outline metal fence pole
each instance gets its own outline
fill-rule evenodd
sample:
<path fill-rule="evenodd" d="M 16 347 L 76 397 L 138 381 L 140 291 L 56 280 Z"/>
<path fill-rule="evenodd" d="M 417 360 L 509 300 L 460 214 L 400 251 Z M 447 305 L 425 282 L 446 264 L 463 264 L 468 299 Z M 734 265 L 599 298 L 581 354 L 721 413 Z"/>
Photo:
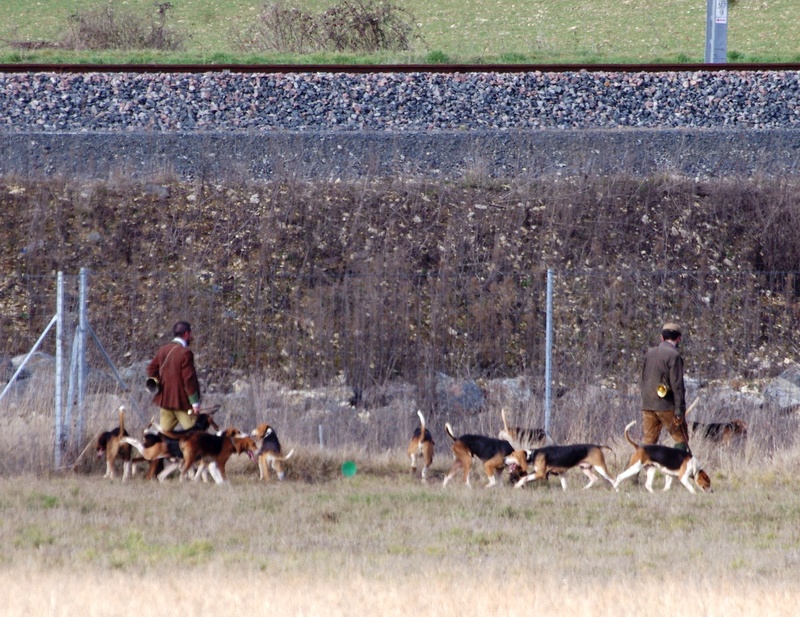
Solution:
<path fill-rule="evenodd" d="M 57 277 L 56 345 L 55 396 L 55 445 L 54 449 L 55 461 L 55 469 L 60 469 L 64 444 L 63 433 L 62 410 L 63 357 L 64 321 L 64 280 L 63 273 L 59 271 Z"/>
<path fill-rule="evenodd" d="M 77 397 L 78 401 L 78 409 L 76 430 L 76 434 L 79 439 L 83 439 L 83 435 L 85 420 L 84 400 L 85 396 L 87 365 L 86 367 L 86 351 L 87 329 L 88 320 L 87 315 L 88 280 L 88 270 L 84 267 L 80 269 L 80 273 L 79 316 L 79 324 L 75 339 L 78 346 L 78 379 L 77 383 L 78 387 Z"/>
<path fill-rule="evenodd" d="M 18 377 L 22 372 L 30 359 L 37 350 L 46 336 L 57 321 L 57 315 L 54 315 L 51 320 L 33 346 L 21 363 L 11 378 L 8 382 L 0 395 L 0 400 L 2 399 L 15 383 Z"/>
<path fill-rule="evenodd" d="M 550 436 L 551 418 L 551 392 L 552 370 L 553 321 L 553 273 L 552 269 L 548 269 L 547 274 L 546 319 L 546 336 L 545 351 L 546 355 L 545 368 L 545 435 Z"/>
<path fill-rule="evenodd" d="M 69 372 L 66 402 L 64 417 L 64 424 L 68 429 L 73 426 L 72 417 L 72 410 L 75 398 L 75 374 L 77 369 L 78 361 L 77 355 L 78 353 L 78 346 L 77 342 L 78 332 L 76 331 L 73 338 Z M 77 434 L 72 434 L 71 444 L 76 440 Z"/>

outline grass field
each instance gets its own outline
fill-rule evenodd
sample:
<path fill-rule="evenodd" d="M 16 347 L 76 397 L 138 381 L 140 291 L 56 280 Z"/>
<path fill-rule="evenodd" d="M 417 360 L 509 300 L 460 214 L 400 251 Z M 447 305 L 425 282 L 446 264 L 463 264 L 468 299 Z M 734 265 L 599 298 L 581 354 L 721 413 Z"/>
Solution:
<path fill-rule="evenodd" d="M 397 4 L 414 15 L 421 37 L 412 52 L 361 57 L 327 55 L 298 57 L 284 56 L 248 56 L 232 50 L 230 33 L 248 26 L 263 4 L 256 0 L 174 0 L 168 23 L 189 34 L 185 51 L 179 54 L 135 53 L 99 53 L 51 51 L 21 51 L 10 46 L 13 41 L 57 40 L 72 12 L 99 4 L 97 0 L 4 0 L 0 30 L 0 61 L 201 62 L 423 62 L 432 60 L 458 62 L 620 63 L 625 62 L 702 62 L 704 53 L 706 4 L 703 0 L 591 0 L 579 4 L 570 0 L 520 0 L 502 3 L 496 0 L 444 0 L 434 3 L 417 0 L 398 0 Z M 731 61 L 800 62 L 800 37 L 795 0 L 772 0 L 768 2 L 738 0 L 729 7 L 728 50 Z M 153 0 L 112 0 L 113 5 L 140 10 L 153 9 Z M 298 0 L 294 5 L 317 10 L 334 3 L 327 0 Z"/>
<path fill-rule="evenodd" d="M 328 425 L 325 448 L 303 431 L 314 424 L 314 411 L 282 405 L 266 389 L 255 392 L 251 406 L 229 404 L 216 419 L 224 426 L 252 429 L 256 410 L 278 428 L 284 448 L 295 448 L 284 482 L 260 482 L 255 465 L 242 455 L 228 462 L 229 485 L 145 481 L 140 474 L 128 481 L 103 479 L 104 463 L 93 458 L 92 438 L 81 439 L 81 455 L 68 457 L 66 465 L 80 471 L 53 471 L 52 401 L 41 386 L 27 399 L 3 403 L 4 429 L 0 436 L 0 546 L 5 596 L 0 615 L 102 616 L 145 613 L 179 617 L 225 613 L 300 615 L 462 616 L 468 614 L 511 615 L 561 611 L 570 616 L 634 615 L 671 616 L 678 614 L 734 616 L 794 615 L 800 595 L 795 573 L 800 561 L 800 493 L 795 489 L 800 463 L 796 417 L 760 409 L 752 411 L 748 440 L 729 448 L 693 440 L 692 448 L 710 474 L 714 493 L 692 495 L 676 482 L 669 493 L 649 493 L 629 479 L 616 493 L 605 482 L 583 492 L 585 477 L 577 470 L 569 471 L 567 493 L 554 478 L 547 487 L 481 489 L 486 480 L 477 463 L 472 468 L 472 490 L 457 481 L 441 486 L 452 461 L 449 440 L 432 424 L 437 450 L 428 485 L 410 475 L 404 447 L 415 425 L 410 412 L 385 411 L 386 431 L 376 426 L 369 439 L 333 442 L 336 432 L 354 435 L 352 425 Z M 611 447 L 606 460 L 614 476 L 624 468 L 631 448 L 614 429 L 631 411 L 592 407 L 590 426 L 573 417 L 563 443 L 598 441 Z M 116 406 L 98 396 L 96 408 L 87 411 L 87 434 L 94 435 L 116 423 Z M 481 430 L 477 418 L 461 417 L 457 426 L 487 435 L 496 432 L 497 421 Z M 344 478 L 340 465 L 349 458 L 357 462 L 358 473 Z M 132 413 L 125 427 L 138 435 L 142 424 Z"/>
<path fill-rule="evenodd" d="M 583 475 L 570 472 L 571 491 L 562 492 L 555 481 L 550 488 L 471 490 L 461 485 L 440 486 L 450 456 L 441 456 L 434 481 L 424 486 L 389 461 L 375 462 L 349 479 L 336 474 L 310 483 L 292 479 L 263 485 L 245 461 L 232 462 L 229 486 L 169 481 L 162 485 L 136 478 L 126 483 L 85 475 L 0 477 L 0 547 L 6 600 L 0 615 L 122 615 L 147 611 L 166 616 L 208 615 L 218 611 L 259 614 L 267 611 L 287 615 L 519 615 L 560 610 L 569 615 L 794 615 L 800 592 L 794 577 L 800 558 L 800 498 L 785 460 L 750 467 L 734 456 L 712 474 L 716 492 L 695 497 L 678 485 L 669 493 L 648 494 L 641 486 L 626 483 L 617 494 L 605 485 L 582 492 Z M 482 482 L 476 467 L 472 480 Z"/>

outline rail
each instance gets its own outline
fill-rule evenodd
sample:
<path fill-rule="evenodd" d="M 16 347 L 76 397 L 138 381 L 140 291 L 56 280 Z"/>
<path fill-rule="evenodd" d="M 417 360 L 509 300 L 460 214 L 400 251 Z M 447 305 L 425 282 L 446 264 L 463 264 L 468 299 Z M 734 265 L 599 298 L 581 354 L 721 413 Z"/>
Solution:
<path fill-rule="evenodd" d="M 800 71 L 800 63 L 733 63 L 719 64 L 697 63 L 671 64 L 379 64 L 213 64 L 71 64 L 16 63 L 12 64 L 0 64 L 0 73 L 80 73 L 103 72 L 148 73 L 196 73 L 219 72 L 282 74 L 289 73 L 419 73 L 488 73 L 561 72 L 650 72 L 787 71 Z"/>

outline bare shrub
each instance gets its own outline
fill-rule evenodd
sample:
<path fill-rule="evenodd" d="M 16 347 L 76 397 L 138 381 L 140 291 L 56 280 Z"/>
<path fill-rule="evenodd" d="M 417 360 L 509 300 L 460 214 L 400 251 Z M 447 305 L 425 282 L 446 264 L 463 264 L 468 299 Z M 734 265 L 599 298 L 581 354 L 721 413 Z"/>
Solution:
<path fill-rule="evenodd" d="M 232 36 L 234 45 L 241 50 L 254 50 L 295 53 L 307 53 L 321 48 L 319 25 L 313 15 L 306 13 L 295 7 L 288 7 L 281 2 L 265 4 L 257 18 L 256 23 L 240 32 L 234 32 Z"/>
<path fill-rule="evenodd" d="M 118 9 L 111 5 L 93 7 L 70 15 L 68 30 L 62 43 L 63 47 L 72 49 L 107 50 L 150 49 L 169 51 L 181 49 L 185 36 L 166 25 L 168 11 L 174 7 L 170 2 L 156 3 L 157 15 L 142 15 L 127 9 Z"/>
<path fill-rule="evenodd" d="M 326 43 L 330 47 L 335 51 L 373 52 L 385 50 L 400 51 L 409 49 L 413 21 L 405 10 L 391 3 L 377 2 L 373 0 L 344 0 L 339 4 L 326 10 L 319 19 Z"/>
<path fill-rule="evenodd" d="M 232 33 L 233 45 L 241 51 L 265 51 L 289 53 L 306 53 L 322 51 L 353 52 L 402 51 L 410 48 L 413 30 L 413 17 L 405 10 L 390 2 L 378 2 L 374 0 L 344 0 L 320 14 L 308 13 L 279 1 L 265 4 L 255 23 L 241 32 Z"/>

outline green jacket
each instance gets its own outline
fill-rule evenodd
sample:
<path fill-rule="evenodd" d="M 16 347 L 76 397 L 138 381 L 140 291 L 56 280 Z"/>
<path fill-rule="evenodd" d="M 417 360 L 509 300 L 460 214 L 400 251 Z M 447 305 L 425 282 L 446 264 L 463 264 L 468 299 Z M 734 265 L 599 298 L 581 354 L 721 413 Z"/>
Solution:
<path fill-rule="evenodd" d="M 683 374 L 683 360 L 678 350 L 674 344 L 665 341 L 660 343 L 657 347 L 652 347 L 646 352 L 641 375 L 641 387 L 642 409 L 649 411 L 672 411 L 679 416 L 685 415 L 686 408 L 684 379 Z M 659 384 L 664 384 L 669 390 L 664 398 L 658 396 L 657 391 Z"/>

